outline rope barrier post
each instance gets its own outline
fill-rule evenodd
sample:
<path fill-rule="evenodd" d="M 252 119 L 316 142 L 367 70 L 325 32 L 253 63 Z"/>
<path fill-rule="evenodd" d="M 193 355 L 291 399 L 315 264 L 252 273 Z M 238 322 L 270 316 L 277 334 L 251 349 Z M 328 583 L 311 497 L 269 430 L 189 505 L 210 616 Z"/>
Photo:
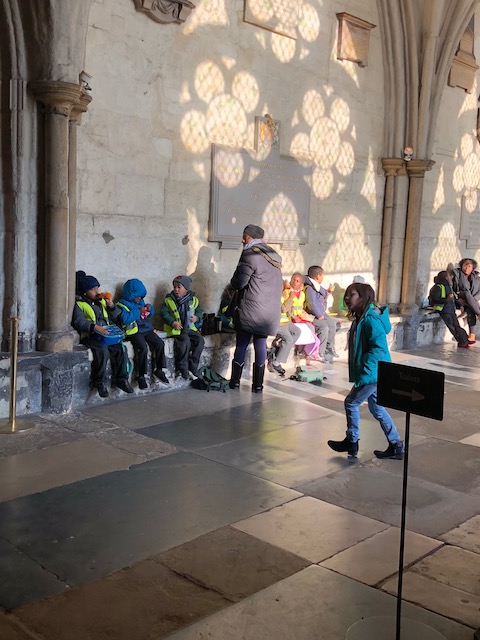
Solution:
<path fill-rule="evenodd" d="M 10 382 L 9 405 L 9 416 L 7 420 L 0 420 L 0 433 L 11 434 L 27 430 L 33 427 L 33 423 L 25 420 L 16 420 L 16 413 L 17 379 L 18 353 L 18 333 L 19 317 L 10 317 Z"/>

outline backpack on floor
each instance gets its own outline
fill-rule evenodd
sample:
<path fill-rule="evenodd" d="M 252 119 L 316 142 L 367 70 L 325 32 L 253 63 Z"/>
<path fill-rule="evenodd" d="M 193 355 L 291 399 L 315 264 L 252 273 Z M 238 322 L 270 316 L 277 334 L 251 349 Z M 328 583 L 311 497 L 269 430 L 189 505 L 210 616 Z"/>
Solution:
<path fill-rule="evenodd" d="M 216 390 L 224 392 L 229 388 L 229 384 L 227 380 L 217 372 L 209 367 L 201 367 L 199 370 L 199 377 L 195 380 L 192 381 L 191 386 L 196 389 L 201 390 L 205 390 L 208 392 L 212 390 Z"/>

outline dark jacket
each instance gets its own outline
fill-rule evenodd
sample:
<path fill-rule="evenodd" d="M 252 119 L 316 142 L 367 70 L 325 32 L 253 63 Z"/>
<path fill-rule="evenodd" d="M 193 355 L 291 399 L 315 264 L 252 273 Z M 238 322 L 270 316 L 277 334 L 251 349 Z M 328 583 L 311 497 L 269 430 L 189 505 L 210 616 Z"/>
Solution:
<path fill-rule="evenodd" d="M 365 312 L 361 318 L 353 322 L 349 335 L 349 380 L 355 383 L 355 387 L 376 383 L 378 379 L 378 361 L 391 362 L 391 358 L 386 337 L 391 329 L 391 324 L 389 319 L 388 308 L 379 309 L 372 304 Z"/>
<path fill-rule="evenodd" d="M 72 326 L 80 335 L 82 339 L 94 335 L 94 329 L 95 325 L 101 326 L 105 326 L 116 323 L 120 316 L 121 312 L 116 305 L 112 308 L 108 307 L 104 300 L 97 300 L 93 301 L 83 296 L 77 295 L 72 317 Z M 89 307 L 90 313 L 87 314 L 82 307 Z"/>
<path fill-rule="evenodd" d="M 328 315 L 327 308 L 327 299 L 329 294 L 327 290 L 320 285 L 319 291 L 316 290 L 308 276 L 305 276 L 304 280 L 305 288 L 304 288 L 306 297 L 305 306 L 305 310 L 310 314 L 315 316 L 315 318 L 320 318 Z"/>
<path fill-rule="evenodd" d="M 270 247 L 264 243 L 260 243 L 243 250 L 239 262 L 231 280 L 232 287 L 238 292 L 237 309 L 234 319 L 234 323 L 236 331 L 244 331 L 260 336 L 276 335 L 281 316 L 281 299 L 283 284 L 281 269 L 282 258 Z"/>
<path fill-rule="evenodd" d="M 429 302 L 432 307 L 441 314 L 450 314 L 455 313 L 456 307 L 454 298 L 449 296 L 453 293 L 452 288 L 449 283 L 445 280 L 440 279 L 436 276 L 434 286 L 430 289 L 429 296 Z"/>

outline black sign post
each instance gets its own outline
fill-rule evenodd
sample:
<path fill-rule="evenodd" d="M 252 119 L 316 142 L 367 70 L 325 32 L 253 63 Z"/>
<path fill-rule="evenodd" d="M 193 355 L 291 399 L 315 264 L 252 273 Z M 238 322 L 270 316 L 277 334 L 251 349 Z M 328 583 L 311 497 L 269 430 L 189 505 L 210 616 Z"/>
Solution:
<path fill-rule="evenodd" d="M 402 591 L 406 519 L 407 486 L 410 430 L 410 413 L 431 418 L 437 420 L 443 420 L 444 391 L 445 376 L 443 373 L 402 365 L 383 362 L 379 362 L 378 368 L 377 400 L 379 405 L 406 412 L 406 421 L 404 445 L 404 458 L 400 537 L 399 561 L 397 595 L 396 640 L 400 640 Z"/>

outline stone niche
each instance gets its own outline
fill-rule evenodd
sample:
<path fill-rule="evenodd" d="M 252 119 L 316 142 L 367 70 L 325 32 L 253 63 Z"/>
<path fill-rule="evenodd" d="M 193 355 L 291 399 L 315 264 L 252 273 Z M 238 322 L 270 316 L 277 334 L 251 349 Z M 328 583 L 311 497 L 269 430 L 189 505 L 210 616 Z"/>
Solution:
<path fill-rule="evenodd" d="M 209 241 L 220 242 L 222 248 L 239 248 L 244 227 L 250 223 L 257 224 L 265 229 L 265 237 L 269 243 L 279 244 L 286 249 L 296 249 L 299 245 L 308 243 L 311 190 L 311 163 L 297 160 L 293 157 L 280 154 L 280 123 L 267 114 L 264 118 L 256 117 L 256 151 L 212 145 L 212 167 L 209 230 Z"/>

